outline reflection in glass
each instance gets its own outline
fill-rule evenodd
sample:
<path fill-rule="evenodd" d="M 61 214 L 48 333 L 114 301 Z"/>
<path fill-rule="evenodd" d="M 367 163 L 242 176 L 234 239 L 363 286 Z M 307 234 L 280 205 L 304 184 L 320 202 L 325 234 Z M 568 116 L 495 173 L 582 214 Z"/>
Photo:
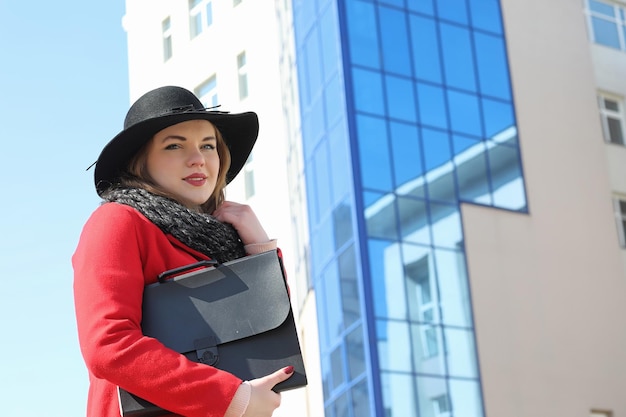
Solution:
<path fill-rule="evenodd" d="M 332 405 L 332 409 L 334 417 L 351 417 L 349 404 L 348 393 L 344 393 L 335 400 Z"/>
<path fill-rule="evenodd" d="M 458 205 L 454 205 L 442 204 L 431 202 L 430 205 L 431 224 L 433 236 L 433 242 L 435 246 L 455 249 L 459 247 L 459 244 L 462 240 L 462 229 L 460 213 Z"/>
<path fill-rule="evenodd" d="M 346 328 L 361 318 L 359 287 L 354 245 L 350 245 L 338 258 L 338 264 L 341 289 L 341 298 L 344 326 Z"/>
<path fill-rule="evenodd" d="M 334 343 L 344 329 L 343 322 L 341 291 L 336 262 L 331 262 L 324 272 L 323 293 L 324 299 L 324 303 L 321 307 L 320 313 L 326 317 L 326 327 L 330 344 Z"/>
<path fill-rule="evenodd" d="M 448 383 L 449 384 L 450 396 L 453 410 L 462 410 L 462 417 L 482 417 L 483 415 L 481 395 L 479 383 L 474 380 L 464 380 L 451 378 Z"/>
<path fill-rule="evenodd" d="M 442 323 L 445 325 L 472 328 L 472 322 L 464 254 L 461 250 L 456 251 L 440 249 L 435 249 L 435 266 L 437 274 Z"/>
<path fill-rule="evenodd" d="M 453 137 L 454 160 L 456 171 L 456 177 L 459 190 L 459 200 L 489 205 L 492 204 L 490 189 L 485 143 L 474 139 L 459 135 Z"/>
<path fill-rule="evenodd" d="M 332 368 L 332 387 L 331 391 L 337 389 L 338 387 L 346 382 L 343 370 L 344 368 L 344 362 L 342 356 L 341 344 L 334 349 L 330 355 L 330 364 Z"/>
<path fill-rule="evenodd" d="M 346 346 L 348 365 L 348 376 L 350 381 L 354 380 L 364 373 L 366 369 L 365 361 L 364 338 L 362 326 L 359 325 L 346 336 Z"/>
<path fill-rule="evenodd" d="M 398 209 L 401 238 L 406 242 L 426 244 L 427 245 L 431 243 L 430 230 L 426 202 L 422 200 L 401 197 L 397 197 Z"/>
<path fill-rule="evenodd" d="M 476 59 L 478 70 L 478 75 L 480 86 L 480 90 L 483 94 L 506 100 L 511 100 L 509 74 L 504 41 L 500 36 L 494 36 L 478 32 L 474 32 L 474 47 L 476 51 Z"/>
<path fill-rule="evenodd" d="M 419 412 L 415 394 L 415 381 L 410 375 L 404 374 L 397 374 L 389 372 L 381 372 L 381 381 L 383 401 L 384 413 L 385 417 L 424 417 L 424 415 L 417 413 Z"/>
<path fill-rule="evenodd" d="M 429 324 L 412 324 L 410 327 L 411 332 L 412 350 L 413 362 L 417 373 L 444 376 L 446 372 L 444 341 L 440 326 Z"/>
<path fill-rule="evenodd" d="M 390 139 L 394 172 L 394 180 L 399 194 L 410 194 L 416 197 L 424 197 L 424 186 L 418 187 L 414 181 L 414 185 L 408 184 L 411 180 L 417 180 L 423 175 L 424 171 L 417 127 L 411 124 L 390 122 Z M 406 189 L 410 186 L 410 190 Z"/>
<path fill-rule="evenodd" d="M 412 348 L 408 322 L 399 320 L 395 321 L 389 320 L 376 320 L 376 329 L 379 364 L 382 370 L 405 372 L 408 373 L 413 372 L 412 361 Z"/>
<path fill-rule="evenodd" d="M 419 407 L 419 417 L 440 417 L 441 413 L 446 409 L 451 407 L 442 408 L 442 405 L 447 405 L 450 397 L 448 390 L 446 378 L 419 376 L 415 378 L 415 382 L 417 389 L 417 400 Z M 460 416 L 466 416 L 463 408 L 459 408 Z"/>
<path fill-rule="evenodd" d="M 371 417 L 370 406 L 370 400 L 372 396 L 369 393 L 367 382 L 365 380 L 355 385 L 352 389 L 352 400 L 353 416 L 364 417 Z"/>
<path fill-rule="evenodd" d="M 334 208 L 332 212 L 333 223 L 334 249 L 337 250 L 353 237 L 352 222 L 352 210 L 348 201 L 344 201 Z"/>
<path fill-rule="evenodd" d="M 479 106 L 479 101 L 476 95 L 459 92 L 448 89 L 448 103 L 450 115 L 450 123 L 452 131 L 459 133 L 463 133 L 480 137 L 482 136 L 481 113 Z"/>
<path fill-rule="evenodd" d="M 476 354 L 474 343 L 474 337 L 471 330 L 446 327 L 444 329 L 444 336 L 446 349 L 447 371 L 450 376 L 470 378 L 478 378 L 477 370 L 477 366 L 475 362 Z"/>
<path fill-rule="evenodd" d="M 352 74 L 353 77 L 355 108 L 359 111 L 380 115 L 384 115 L 384 103 L 383 84 L 381 74 L 375 71 L 354 68 Z"/>

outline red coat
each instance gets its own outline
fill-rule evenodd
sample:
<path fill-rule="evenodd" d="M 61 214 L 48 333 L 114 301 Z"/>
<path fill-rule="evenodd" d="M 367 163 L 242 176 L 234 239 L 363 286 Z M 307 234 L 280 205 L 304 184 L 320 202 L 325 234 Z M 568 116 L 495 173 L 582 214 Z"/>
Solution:
<path fill-rule="evenodd" d="M 120 417 L 116 386 L 119 386 L 161 407 L 189 417 L 222 417 L 242 381 L 231 374 L 203 364 L 198 364 L 165 347 L 155 339 L 143 336 L 140 328 L 143 286 L 156 282 L 157 275 L 163 271 L 208 258 L 163 232 L 135 209 L 118 203 L 106 203 L 96 209 L 84 226 L 77 249 L 72 259 L 74 270 L 74 296 L 80 347 L 89 372 L 90 384 L 87 409 L 87 417 Z"/>

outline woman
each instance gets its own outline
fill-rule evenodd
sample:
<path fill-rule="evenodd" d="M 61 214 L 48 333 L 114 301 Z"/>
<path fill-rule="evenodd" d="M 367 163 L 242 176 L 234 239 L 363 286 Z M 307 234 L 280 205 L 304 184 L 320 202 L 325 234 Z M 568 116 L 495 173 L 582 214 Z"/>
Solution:
<path fill-rule="evenodd" d="M 206 110 L 194 94 L 180 87 L 167 86 L 150 91 L 137 100 L 128 111 L 123 130 L 104 147 L 95 165 L 95 187 L 104 202 L 94 212 L 85 225 L 73 258 L 75 303 L 80 347 L 89 372 L 90 384 L 87 411 L 89 417 L 119 417 L 118 386 L 175 414 L 192 417 L 196 416 L 261 417 L 270 416 L 280 403 L 280 396 L 270 389 L 291 376 L 294 370 L 289 366 L 265 377 L 245 382 L 231 374 L 206 365 L 192 362 L 153 339 L 142 335 L 140 324 L 143 287 L 157 281 L 157 275 L 167 270 L 211 258 L 223 262 L 250 254 L 276 249 L 276 242 L 269 239 L 253 211 L 247 206 L 224 200 L 224 188 L 241 170 L 257 138 L 259 122 L 255 113 L 231 114 Z"/>

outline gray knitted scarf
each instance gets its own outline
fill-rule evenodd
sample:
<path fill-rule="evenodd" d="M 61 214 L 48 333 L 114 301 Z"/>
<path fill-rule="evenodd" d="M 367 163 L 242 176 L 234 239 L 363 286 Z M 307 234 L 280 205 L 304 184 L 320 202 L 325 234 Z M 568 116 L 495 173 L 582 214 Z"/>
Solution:
<path fill-rule="evenodd" d="M 165 233 L 170 234 L 186 245 L 221 263 L 245 256 L 244 247 L 236 230 L 232 225 L 220 222 L 211 215 L 193 211 L 171 199 L 156 195 L 139 188 L 118 188 L 107 191 L 103 197 L 106 202 L 115 202 L 127 205 L 136 209 Z"/>

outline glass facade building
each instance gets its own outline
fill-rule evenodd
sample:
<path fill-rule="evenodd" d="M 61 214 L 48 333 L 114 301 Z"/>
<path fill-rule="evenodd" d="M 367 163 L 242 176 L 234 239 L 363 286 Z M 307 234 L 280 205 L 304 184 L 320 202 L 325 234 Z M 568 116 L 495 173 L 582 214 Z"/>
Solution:
<path fill-rule="evenodd" d="M 310 281 L 306 286 L 316 292 L 325 411 L 326 417 L 441 417 L 445 416 L 482 417 L 484 413 L 464 244 L 461 203 L 467 203 L 527 213 L 526 196 L 499 0 L 293 0 L 293 13 L 310 241 Z"/>

